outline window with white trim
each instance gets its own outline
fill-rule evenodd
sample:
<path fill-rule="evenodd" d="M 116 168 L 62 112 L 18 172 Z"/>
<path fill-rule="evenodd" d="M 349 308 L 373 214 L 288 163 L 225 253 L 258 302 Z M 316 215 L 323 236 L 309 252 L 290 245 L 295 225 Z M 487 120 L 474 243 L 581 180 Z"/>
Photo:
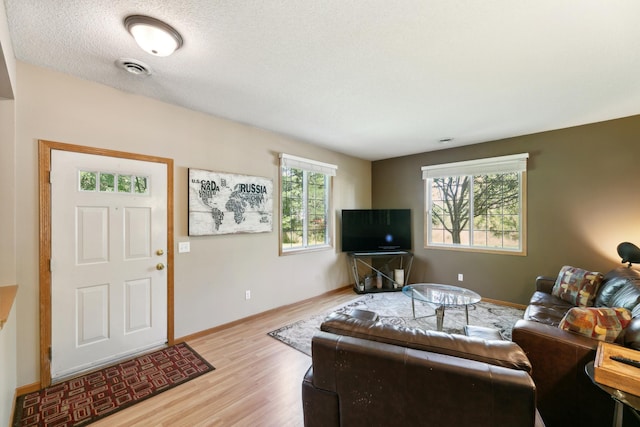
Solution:
<path fill-rule="evenodd" d="M 526 251 L 526 172 L 528 153 L 422 167 L 426 191 L 425 247 L 487 251 L 496 251 L 524 255 Z"/>
<path fill-rule="evenodd" d="M 332 223 L 330 215 L 330 208 L 332 196 L 331 178 L 336 175 L 338 166 L 282 153 L 280 157 L 280 241 L 281 253 L 286 253 L 332 247 Z"/>

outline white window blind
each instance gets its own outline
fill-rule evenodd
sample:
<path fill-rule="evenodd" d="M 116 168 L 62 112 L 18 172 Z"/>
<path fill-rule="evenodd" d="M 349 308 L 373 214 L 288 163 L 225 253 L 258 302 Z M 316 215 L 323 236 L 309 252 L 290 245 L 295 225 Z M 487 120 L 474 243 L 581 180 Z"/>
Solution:
<path fill-rule="evenodd" d="M 338 166 L 313 160 L 282 153 L 280 154 L 281 166 L 291 168 L 295 168 L 305 170 L 311 172 L 318 172 L 330 176 L 336 176 Z"/>
<path fill-rule="evenodd" d="M 479 175 L 503 173 L 516 172 L 522 172 L 526 171 L 527 166 L 528 153 L 519 154 L 465 161 L 421 167 L 423 179 L 470 175 Z"/>

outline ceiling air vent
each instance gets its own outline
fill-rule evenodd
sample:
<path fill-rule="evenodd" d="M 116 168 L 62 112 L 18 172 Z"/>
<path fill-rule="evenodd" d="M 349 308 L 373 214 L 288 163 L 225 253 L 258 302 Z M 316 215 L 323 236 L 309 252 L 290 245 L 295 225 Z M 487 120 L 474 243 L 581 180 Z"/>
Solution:
<path fill-rule="evenodd" d="M 132 59 L 123 58 L 116 61 L 116 65 L 134 75 L 147 76 L 151 75 L 151 70 L 149 66 L 138 60 Z"/>

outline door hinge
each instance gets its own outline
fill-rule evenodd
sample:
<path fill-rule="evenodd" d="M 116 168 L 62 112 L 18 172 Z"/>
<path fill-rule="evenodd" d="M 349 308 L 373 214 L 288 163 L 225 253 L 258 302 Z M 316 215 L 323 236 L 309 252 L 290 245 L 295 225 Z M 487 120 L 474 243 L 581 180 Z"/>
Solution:
<path fill-rule="evenodd" d="M 52 272 L 52 259 L 50 259 L 48 260 L 49 268 L 49 272 Z"/>
<path fill-rule="evenodd" d="M 50 347 L 48 347 L 48 359 L 50 363 L 52 360 L 52 348 Z"/>

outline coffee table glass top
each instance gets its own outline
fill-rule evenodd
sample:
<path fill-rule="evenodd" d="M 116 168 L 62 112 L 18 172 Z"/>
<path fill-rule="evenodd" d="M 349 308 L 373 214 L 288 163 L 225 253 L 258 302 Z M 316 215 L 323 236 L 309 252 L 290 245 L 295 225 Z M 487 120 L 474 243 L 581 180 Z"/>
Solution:
<path fill-rule="evenodd" d="M 450 285 L 429 283 L 407 285 L 403 287 L 402 292 L 406 295 L 415 299 L 429 303 L 444 306 L 459 306 L 475 304 L 481 300 L 481 296 L 475 292 L 468 289 Z"/>
<path fill-rule="evenodd" d="M 416 319 L 415 304 L 415 300 L 437 305 L 435 311 L 437 331 L 442 331 L 445 311 L 445 307 L 460 306 L 465 306 L 465 316 L 466 324 L 469 324 L 468 306 L 479 302 L 481 299 L 480 295 L 468 289 L 450 285 L 427 283 L 403 286 L 402 293 L 411 298 L 413 318 Z"/>

